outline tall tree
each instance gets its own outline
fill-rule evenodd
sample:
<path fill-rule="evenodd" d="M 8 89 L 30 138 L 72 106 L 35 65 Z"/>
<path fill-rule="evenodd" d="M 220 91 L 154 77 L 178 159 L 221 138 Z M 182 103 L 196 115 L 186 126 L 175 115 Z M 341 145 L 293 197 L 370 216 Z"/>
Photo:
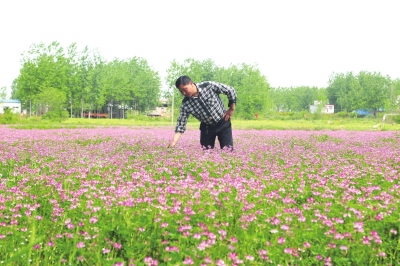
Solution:
<path fill-rule="evenodd" d="M 54 42 L 47 46 L 43 44 L 35 44 L 31 46 L 27 53 L 23 54 L 22 67 L 20 71 L 20 74 L 16 80 L 15 89 L 13 89 L 13 96 L 15 96 L 22 101 L 24 107 L 27 107 L 29 102 L 29 107 L 36 106 L 36 111 L 38 107 L 39 109 L 38 102 L 34 103 L 35 96 L 49 88 L 56 88 L 62 91 L 67 91 L 68 67 L 68 63 L 64 56 L 64 51 L 58 42 Z"/>
<path fill-rule="evenodd" d="M 215 76 L 215 80 L 234 87 L 237 93 L 238 101 L 235 111 L 235 116 L 246 119 L 250 119 L 254 118 L 256 113 L 263 114 L 270 112 L 272 108 L 271 90 L 268 82 L 265 76 L 264 77 L 256 66 L 244 64 L 237 65 L 232 65 L 227 68 L 217 68 Z"/>
<path fill-rule="evenodd" d="M 372 72 L 361 71 L 357 77 L 361 87 L 363 88 L 363 104 L 365 109 L 371 109 L 376 111 L 385 107 L 386 103 L 390 98 L 390 81 L 389 77 L 384 77 L 379 73 L 375 72 L 371 73 Z"/>

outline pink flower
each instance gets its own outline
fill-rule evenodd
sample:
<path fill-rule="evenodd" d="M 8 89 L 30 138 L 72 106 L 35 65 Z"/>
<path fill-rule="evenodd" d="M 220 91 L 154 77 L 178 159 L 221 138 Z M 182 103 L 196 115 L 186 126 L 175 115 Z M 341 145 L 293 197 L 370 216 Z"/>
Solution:
<path fill-rule="evenodd" d="M 278 237 L 278 244 L 284 244 L 285 242 L 285 238 L 280 237 L 279 239 Z"/>
<path fill-rule="evenodd" d="M 116 249 L 121 249 L 122 245 L 120 243 L 116 242 L 113 244 L 113 247 Z"/>
<path fill-rule="evenodd" d="M 354 229 L 358 232 L 362 232 L 360 233 L 364 232 L 363 225 L 364 227 L 364 222 L 354 222 Z"/>
<path fill-rule="evenodd" d="M 201 237 L 201 235 L 197 233 L 195 233 L 194 235 L 193 233 L 193 238 L 198 239 L 202 238 Z"/>
<path fill-rule="evenodd" d="M 328 256 L 325 260 L 325 262 L 324 266 L 331 266 L 332 264 L 332 259 L 329 257 Z"/>
<path fill-rule="evenodd" d="M 207 264 L 211 264 L 213 262 L 209 256 L 207 256 L 204 258 L 204 262 Z"/>
<path fill-rule="evenodd" d="M 328 246 L 330 248 L 336 248 L 336 244 L 332 243 L 329 243 Z"/>
<path fill-rule="evenodd" d="M 220 259 L 219 259 L 216 261 L 216 265 L 219 266 L 225 266 L 226 265 L 224 261 Z"/>
<path fill-rule="evenodd" d="M 228 254 L 228 259 L 234 261 L 236 261 L 238 258 L 237 254 L 234 252 L 232 252 Z"/>
<path fill-rule="evenodd" d="M 158 261 L 151 258 L 151 257 L 147 257 L 144 259 L 144 263 L 149 266 L 156 266 L 158 265 Z"/>
<path fill-rule="evenodd" d="M 311 246 L 309 242 L 304 242 L 303 245 L 305 248 L 310 248 Z"/>
<path fill-rule="evenodd" d="M 377 214 L 375 218 L 377 221 L 381 221 L 383 219 L 383 215 L 384 214 L 381 213 Z"/>
<path fill-rule="evenodd" d="M 362 243 L 366 245 L 370 245 L 370 241 L 368 237 L 367 236 L 363 236 L 363 240 Z"/>
<path fill-rule="evenodd" d="M 282 225 L 281 228 L 281 229 L 286 231 L 289 230 L 289 226 L 285 224 L 286 225 Z"/>
<path fill-rule="evenodd" d="M 175 246 L 168 246 L 164 249 L 168 252 L 179 252 L 179 248 Z"/>
<path fill-rule="evenodd" d="M 85 246 L 84 242 L 78 242 L 76 246 L 78 248 L 84 248 Z"/>
<path fill-rule="evenodd" d="M 379 252 L 377 256 L 384 257 L 386 257 L 386 253 L 384 252 Z"/>
<path fill-rule="evenodd" d="M 194 262 L 190 257 L 186 257 L 186 258 L 183 262 L 183 264 L 188 265 L 193 265 L 194 263 Z"/>
<path fill-rule="evenodd" d="M 263 255 L 267 255 L 267 251 L 265 250 L 259 250 L 258 253 L 260 256 Z"/>
<path fill-rule="evenodd" d="M 168 223 L 167 222 L 163 222 L 162 224 L 161 222 L 160 228 L 163 228 L 168 226 Z"/>

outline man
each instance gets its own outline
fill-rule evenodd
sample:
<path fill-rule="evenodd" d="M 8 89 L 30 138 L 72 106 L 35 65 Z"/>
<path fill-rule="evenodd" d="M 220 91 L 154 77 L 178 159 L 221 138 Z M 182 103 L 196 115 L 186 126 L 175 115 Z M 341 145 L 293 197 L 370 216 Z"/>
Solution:
<path fill-rule="evenodd" d="M 175 85 L 185 97 L 182 102 L 173 140 L 169 146 L 174 147 L 186 129 L 187 121 L 190 113 L 201 122 L 200 127 L 200 143 L 205 149 L 214 148 L 216 137 L 218 137 L 221 149 L 225 147 L 229 148 L 233 151 L 233 146 L 232 129 L 230 119 L 234 113 L 237 97 L 234 88 L 217 82 L 207 81 L 196 84 L 187 76 L 180 76 L 176 81 Z M 219 95 L 220 93 L 227 95 L 229 102 L 227 111 Z"/>

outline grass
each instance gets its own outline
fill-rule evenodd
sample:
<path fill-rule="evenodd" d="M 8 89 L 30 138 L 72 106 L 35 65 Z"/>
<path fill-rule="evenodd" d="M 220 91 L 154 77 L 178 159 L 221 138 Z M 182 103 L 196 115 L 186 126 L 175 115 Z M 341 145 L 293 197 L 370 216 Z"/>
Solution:
<path fill-rule="evenodd" d="M 341 119 L 327 119 L 313 120 L 309 119 L 291 120 L 283 120 L 279 119 L 267 120 L 250 120 L 232 119 L 233 129 L 280 130 L 334 130 L 377 131 L 381 130 L 385 131 L 400 130 L 400 125 L 393 123 L 382 123 L 380 118 L 345 118 Z M 45 120 L 38 118 L 31 118 L 29 119 L 20 119 L 9 125 L 9 127 L 20 129 L 47 129 L 70 128 L 84 128 L 107 127 L 169 127 L 173 128 L 177 122 L 166 118 L 149 118 L 140 120 L 130 119 L 97 119 L 71 118 L 61 122 Z M 198 129 L 199 123 L 195 118 L 190 118 L 186 128 L 191 129 Z"/>

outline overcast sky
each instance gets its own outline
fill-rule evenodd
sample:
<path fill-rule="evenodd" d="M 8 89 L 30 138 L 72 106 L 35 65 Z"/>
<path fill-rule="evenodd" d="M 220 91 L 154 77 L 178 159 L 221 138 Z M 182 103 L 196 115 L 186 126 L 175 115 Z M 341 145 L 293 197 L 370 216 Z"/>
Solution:
<path fill-rule="evenodd" d="M 112 1 L 100 0 L 70 0 L 66 1 L 48 0 L 1 0 L 0 5 L 0 87 L 5 86 L 10 89 L 12 81 L 19 75 L 21 53 L 28 50 L 31 44 L 42 42 L 48 44 L 56 40 L 65 48 L 75 41 L 80 51 L 86 45 L 92 50 L 96 49 L 107 61 L 114 58 L 127 59 L 136 56 L 144 58 L 164 78 L 172 60 L 176 59 L 180 62 L 187 58 L 202 60 L 210 58 L 219 66 L 227 66 L 241 63 L 256 64 L 273 87 L 306 86 L 326 87 L 330 75 L 334 72 L 358 72 L 363 70 L 380 72 L 393 78 L 400 78 L 400 0 L 362 0 L 364 1 L 338 0 L 331 1 L 317 0 L 279 0 L 274 1 L 260 0 L 141 0 Z"/>

